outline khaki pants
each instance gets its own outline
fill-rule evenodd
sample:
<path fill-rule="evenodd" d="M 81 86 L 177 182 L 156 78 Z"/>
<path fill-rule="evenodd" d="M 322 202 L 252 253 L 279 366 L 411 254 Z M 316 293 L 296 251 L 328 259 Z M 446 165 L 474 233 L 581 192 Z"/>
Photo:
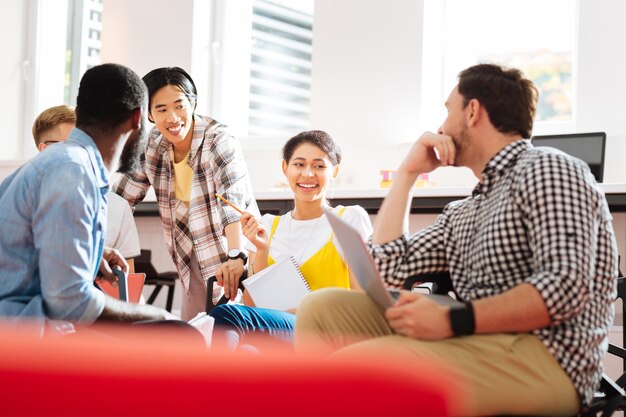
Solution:
<path fill-rule="evenodd" d="M 206 283 L 202 277 L 197 260 L 193 252 L 191 259 L 190 267 L 189 290 L 186 294 L 183 290 L 181 305 L 181 319 L 184 321 L 188 321 L 196 316 L 198 313 L 206 311 Z"/>
<path fill-rule="evenodd" d="M 316 351 L 331 353 L 335 356 L 349 357 L 359 354 L 383 353 L 408 366 L 434 360 L 443 362 L 456 371 L 467 390 L 468 401 L 464 414 L 469 415 L 517 414 L 528 415 L 575 415 L 579 408 L 579 399 L 572 382 L 543 344 L 535 336 L 528 334 L 506 334 L 476 335 L 452 338 L 438 341 L 421 341 L 395 334 L 388 325 L 381 308 L 363 293 L 331 288 L 317 291 L 306 297 L 299 307 L 296 320 L 296 348 L 303 351 L 313 345 Z"/>

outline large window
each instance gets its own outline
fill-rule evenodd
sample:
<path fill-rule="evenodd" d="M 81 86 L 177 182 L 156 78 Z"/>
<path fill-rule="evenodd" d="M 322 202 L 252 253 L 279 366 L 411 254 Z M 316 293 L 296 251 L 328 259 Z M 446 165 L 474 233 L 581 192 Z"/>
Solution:
<path fill-rule="evenodd" d="M 475 0 L 471 1 L 457 0 L 425 0 L 425 49 L 424 66 L 425 86 L 424 99 L 432 100 L 438 97 L 440 103 L 458 81 L 457 76 L 462 69 L 477 63 L 494 63 L 519 68 L 538 86 L 540 96 L 536 120 L 536 131 L 572 130 L 574 125 L 575 103 L 574 79 L 575 73 L 576 15 L 577 2 L 570 0 L 553 0 L 549 1 L 533 0 Z M 426 121 L 437 123 L 443 118 L 441 112 L 426 114 Z M 433 78 L 442 81 L 433 83 Z M 430 64 L 435 67 L 429 71 Z"/>
<path fill-rule="evenodd" d="M 101 47 L 102 16 L 103 4 L 102 0 L 70 0 L 68 11 L 70 17 L 67 34 L 66 72 L 65 93 L 65 103 L 75 105 L 79 81 L 86 70 L 101 63 L 100 55 Z"/>
<path fill-rule="evenodd" d="M 298 9 L 294 1 L 278 1 L 256 0 L 253 3 L 252 27 L 251 72 L 249 114 L 249 135 L 273 135 L 304 130 L 309 126 L 311 76 L 312 40 L 312 11 L 305 8 Z"/>
<path fill-rule="evenodd" d="M 235 2 L 224 0 L 217 0 L 215 4 L 211 63 L 212 67 L 212 96 L 211 114 L 228 125 L 233 132 L 241 137 L 253 137 L 256 143 L 261 136 L 266 139 L 286 137 L 309 127 L 313 30 L 313 0 L 239 0 Z"/>
<path fill-rule="evenodd" d="M 13 122 L 4 140 L 0 160 L 18 162 L 37 154 L 31 135 L 31 127 L 34 120 L 41 111 L 49 107 L 61 104 L 75 105 L 79 81 L 85 71 L 92 66 L 100 63 L 100 34 L 101 28 L 102 0 L 29 0 L 24 2 L 11 2 L 14 7 L 5 11 L 8 15 L 6 24 L 1 25 L 7 33 L 6 38 L 11 40 L 7 53 L 6 68 L 1 69 L 9 86 L 6 103 L 11 103 L 10 112 L 3 111 Z"/>
<path fill-rule="evenodd" d="M 2 98 L 0 102 L 0 113 L 5 121 L 2 135 L 0 135 L 0 180 L 5 170 L 10 171 L 14 166 L 6 167 L 3 161 L 14 161 L 21 158 L 21 145 L 23 141 L 19 140 L 23 126 L 23 112 L 24 104 L 23 99 L 25 70 L 32 66 L 31 62 L 25 57 L 25 35 L 26 30 L 25 23 L 28 3 L 24 1 L 4 1 L 2 11 L 0 15 L 0 37 L 3 41 L 2 57 L 0 67 L 0 76 L 3 81 Z"/>

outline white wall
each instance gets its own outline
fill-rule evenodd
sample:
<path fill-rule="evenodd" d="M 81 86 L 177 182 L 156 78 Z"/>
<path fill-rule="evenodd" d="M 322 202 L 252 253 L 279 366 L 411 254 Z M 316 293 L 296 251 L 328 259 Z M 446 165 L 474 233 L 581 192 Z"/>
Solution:
<path fill-rule="evenodd" d="M 626 151 L 626 52 L 623 40 L 626 39 L 626 26 L 623 21 L 626 14 L 626 2 L 615 0 L 606 0 L 584 1 L 580 2 L 579 21 L 579 32 L 578 73 L 577 128 L 579 132 L 592 131 L 606 131 L 608 138 L 606 151 L 605 182 L 626 182 L 626 170 L 623 162 Z"/>
<path fill-rule="evenodd" d="M 419 136 L 421 82 L 431 67 L 421 70 L 423 0 L 395 0 L 392 6 L 380 7 L 380 2 L 372 0 L 317 0 L 315 4 L 312 112 L 311 127 L 328 130 L 342 145 L 345 159 L 337 187 L 369 188 L 378 186 L 378 170 L 395 168 L 408 147 L 403 143 Z M 211 14 L 215 7 L 236 7 L 227 1 L 181 0 L 174 3 L 170 0 L 104 0 L 102 59 L 128 65 L 141 75 L 158 66 L 177 65 L 189 69 L 200 90 L 199 110 L 205 112 L 211 109 L 211 63 L 228 58 L 228 53 L 216 54 L 227 50 L 229 38 L 217 39 L 218 43 L 211 44 Z M 605 182 L 626 182 L 626 172 L 621 165 L 621 156 L 626 152 L 626 111 L 622 98 L 626 96 L 626 55 L 621 40 L 626 38 L 626 27 L 621 20 L 626 14 L 626 3 L 619 0 L 584 1 L 580 2 L 577 66 L 577 94 L 576 115 L 578 131 L 605 130 L 609 135 Z M 4 136 L 17 138 L 5 142 L 0 151 L 5 159 L 22 157 L 30 142 L 30 114 L 41 109 L 23 109 L 24 95 L 30 87 L 23 80 L 32 76 L 34 70 L 21 67 L 25 58 L 36 61 L 25 48 L 31 41 L 27 35 L 26 12 L 37 4 L 36 0 L 20 1 L 0 0 L 3 12 L 0 16 L 0 38 L 15 40 L 4 44 L 1 72 L 5 81 L 5 99 L 0 102 L 0 114 L 13 123 L 5 123 Z M 280 169 L 266 169 L 273 164 L 278 164 L 280 140 L 269 144 L 269 149 L 259 152 L 259 146 L 244 140 L 244 151 L 251 168 L 255 189 L 268 189 L 281 180 Z M 454 172 L 441 175 L 440 184 L 475 182 L 470 174 Z M 222 108 L 215 108 L 215 115 L 230 114 L 229 104 L 245 97 L 243 86 L 241 91 L 228 92 Z M 231 69 L 222 77 L 242 76 Z"/>
<path fill-rule="evenodd" d="M 105 0 L 103 4 L 102 31 L 102 45 L 101 56 L 103 62 L 114 62 L 128 66 L 141 76 L 153 69 L 166 66 L 177 66 L 187 69 L 191 66 L 192 22 L 193 0 L 135 0 L 131 1 L 119 0 Z"/>
<path fill-rule="evenodd" d="M 345 159 L 336 186 L 344 188 L 377 188 L 379 169 L 395 169 L 408 147 L 405 141 L 416 139 L 421 133 L 418 129 L 420 112 L 429 110 L 420 108 L 421 86 L 422 17 L 423 1 L 397 0 L 392 7 L 381 8 L 374 0 L 350 0 L 339 2 L 331 0 L 316 0 L 314 28 L 313 81 L 311 112 L 311 127 L 327 130 L 341 143 Z M 608 136 L 606 155 L 605 182 L 626 182 L 622 159 L 626 152 L 626 106 L 622 103 L 626 93 L 626 54 L 620 40 L 626 38 L 626 26 L 620 21 L 626 14 L 626 3 L 618 0 L 601 0 L 596 2 L 580 1 L 577 70 L 576 128 L 577 132 L 606 131 Z M 267 189 L 280 180 L 280 174 L 267 168 L 279 152 L 259 152 L 255 147 L 248 150 L 243 146 L 251 171 L 257 166 L 266 168 L 253 172 L 254 189 Z M 468 170 L 449 168 L 436 171 L 430 178 L 441 185 L 469 185 L 476 181 Z M 401 45 L 401 50 L 391 45 Z M 434 130 L 438 126 L 425 127 Z"/>
<path fill-rule="evenodd" d="M 4 121 L 3 136 L 15 140 L 3 140 L 0 149 L 1 160 L 11 160 L 20 158 L 22 142 L 20 138 L 23 125 L 23 100 L 22 95 L 24 87 L 22 65 L 24 58 L 24 48 L 23 41 L 25 34 L 26 1 L 0 0 L 0 40 L 2 40 L 2 63 L 0 67 L 0 77 L 3 81 L 2 96 L 0 103 L 0 113 Z"/>
<path fill-rule="evenodd" d="M 340 141 L 346 158 L 338 186 L 361 188 L 377 187 L 379 169 L 394 169 L 409 146 L 398 142 L 416 139 L 421 132 L 415 128 L 419 123 L 422 37 L 421 33 L 423 1 L 402 0 L 394 2 L 392 7 L 378 7 L 379 2 L 371 0 L 350 0 L 339 2 L 331 0 L 316 0 L 314 36 L 312 110 L 312 127 L 326 129 Z M 626 3 L 619 0 L 584 1 L 580 2 L 577 66 L 577 132 L 604 131 L 608 134 L 605 173 L 605 182 L 626 182 L 626 171 L 623 167 L 623 157 L 626 153 L 626 78 L 626 51 L 621 40 L 626 39 L 626 26 L 622 23 L 626 12 Z M 438 171 L 431 178 L 443 185 L 459 184 L 466 185 L 476 181 L 470 173 L 451 168 Z"/>
<path fill-rule="evenodd" d="M 314 27 L 311 106 L 311 128 L 327 130 L 342 146 L 344 158 L 340 175 L 336 183 L 338 188 L 377 188 L 379 181 L 379 169 L 395 169 L 411 142 L 417 137 L 421 96 L 421 54 L 422 0 L 397 0 L 392 7 L 381 8 L 374 2 L 351 0 L 337 2 L 330 0 L 316 0 Z M 141 75 L 156 67 L 174 65 L 189 69 L 202 53 L 213 56 L 214 74 L 208 74 L 205 67 L 192 67 L 190 72 L 196 81 L 212 78 L 219 81 L 213 93 L 223 99 L 206 107 L 216 110 L 211 115 L 229 124 L 234 132 L 241 134 L 240 125 L 247 123 L 247 113 L 237 117 L 235 109 L 247 102 L 249 71 L 244 73 L 238 64 L 241 54 L 249 55 L 249 45 L 240 43 L 250 37 L 237 38 L 233 35 L 245 32 L 240 26 L 250 1 L 232 2 L 216 1 L 218 12 L 225 10 L 226 21 L 217 23 L 229 27 L 208 46 L 193 47 L 191 41 L 198 43 L 192 28 L 199 18 L 192 13 L 203 3 L 196 0 L 183 0 L 177 7 L 175 29 L 168 12 L 169 0 L 136 0 L 130 3 L 123 0 L 104 0 L 102 57 L 105 62 L 116 62 L 129 66 Z M 280 168 L 280 148 L 287 138 L 260 143 L 243 138 L 242 142 L 245 156 L 251 171 L 254 190 L 272 189 L 283 180 Z M 466 185 L 476 181 L 466 169 L 460 174 L 444 175 L 439 182 Z M 199 90 L 199 100 L 207 99 Z M 211 20 L 207 15 L 205 21 L 208 26 Z M 232 82 L 236 77 L 242 82 Z"/>
<path fill-rule="evenodd" d="M 316 0 L 315 7 L 311 126 L 329 131 L 343 147 L 344 161 L 337 183 L 338 188 L 376 188 L 379 180 L 379 169 L 395 169 L 408 147 L 408 143 L 419 135 L 421 85 L 432 64 L 421 69 L 423 0 L 396 0 L 393 7 L 381 7 L 375 0 Z M 249 0 L 235 3 L 223 1 L 181 0 L 174 4 L 169 0 L 104 0 L 102 57 L 105 62 L 118 62 L 129 66 L 141 75 L 158 66 L 177 65 L 189 69 L 199 88 L 199 112 L 214 109 L 217 117 L 232 115 L 226 121 L 235 127 L 240 124 L 231 109 L 247 97 L 246 78 L 236 66 L 235 52 L 246 53 L 245 47 L 236 43 L 231 30 L 212 44 L 211 14 L 215 7 L 225 9 L 230 20 L 221 23 L 231 28 L 242 17 L 241 10 L 233 10 L 249 5 Z M 620 17 L 626 15 L 626 3 L 616 0 L 593 1 L 580 1 L 577 67 L 577 96 L 576 115 L 578 131 L 605 130 L 608 134 L 605 182 L 626 182 L 626 170 L 622 169 L 621 157 L 626 152 L 626 113 L 622 98 L 626 96 L 626 83 L 622 81 L 626 70 L 626 58 L 620 40 L 626 38 L 626 28 Z M 6 42 L 1 68 L 7 95 L 15 100 L 1 100 L 0 109 L 6 120 L 16 121 L 5 125 L 5 136 L 20 138 L 2 147 L 3 156 L 19 157 L 31 142 L 26 115 L 42 109 L 23 109 L 23 94 L 33 87 L 22 80 L 31 79 L 35 70 L 21 67 L 25 57 L 36 63 L 36 57 L 26 55 L 27 37 L 26 13 L 37 1 L 19 2 L 1 0 L 3 7 L 0 23 L 2 39 L 19 39 L 23 42 Z M 279 167 L 280 147 L 285 138 L 271 142 L 242 141 L 256 191 L 270 189 L 283 180 Z M 467 170 L 443 169 L 430 176 L 433 181 L 444 185 L 468 185 L 476 180 Z M 212 92 L 227 99 L 218 106 L 211 102 L 211 79 L 222 80 Z M 223 73 L 211 72 L 214 62 L 220 62 Z M 243 77 L 241 83 L 228 82 L 234 77 Z M 222 92 L 222 85 L 232 86 Z"/>
<path fill-rule="evenodd" d="M 197 0 L 141 0 L 103 0 L 102 33 L 102 48 L 101 52 L 102 62 L 113 62 L 131 67 L 141 78 L 150 71 L 159 67 L 178 66 L 190 73 L 198 89 L 198 111 L 204 113 L 210 105 L 210 76 L 209 69 L 210 47 L 210 2 Z"/>
<path fill-rule="evenodd" d="M 378 173 L 379 169 L 395 169 L 403 148 L 395 145 L 416 138 L 420 109 L 421 87 L 422 21 L 423 1 L 397 0 L 387 7 L 381 7 L 379 2 L 355 0 L 317 0 L 315 4 L 314 21 L 311 110 L 311 128 L 326 130 L 340 143 L 344 151 L 343 171 L 338 186 L 361 188 L 376 188 L 380 179 Z"/>
<path fill-rule="evenodd" d="M 421 107 L 423 0 L 395 0 L 392 7 L 380 7 L 380 2 L 372 0 L 316 0 L 315 4 L 311 104 L 311 128 L 327 130 L 342 146 L 344 158 L 337 188 L 377 188 L 380 169 L 395 169 L 411 142 L 419 136 Z M 237 61 L 229 55 L 243 46 L 228 47 L 233 40 L 227 36 L 209 47 L 206 40 L 201 48 L 191 45 L 199 42 L 192 29 L 194 21 L 193 11 L 203 2 L 190 0 L 177 1 L 174 13 L 170 0 L 105 0 L 103 23 L 103 58 L 128 65 L 141 75 L 157 66 L 178 65 L 189 69 L 197 53 L 214 54 L 213 59 L 224 64 L 225 73 L 210 75 L 205 65 L 191 69 L 193 78 L 205 81 L 216 75 L 223 81 L 216 89 L 229 85 L 229 77 L 244 76 L 228 63 Z M 616 0 L 580 1 L 577 67 L 577 132 L 604 130 L 608 135 L 605 182 L 626 182 L 626 170 L 622 170 L 620 157 L 626 152 L 626 110 L 621 97 L 626 97 L 626 83 L 622 80 L 626 71 L 626 55 L 619 40 L 626 39 L 626 27 L 620 20 L 626 13 L 626 3 Z M 243 139 L 243 147 L 256 191 L 270 189 L 283 179 L 279 165 L 281 140 L 260 144 Z M 450 169 L 437 171 L 430 179 L 442 185 L 468 185 L 476 181 L 469 171 Z M 245 99 L 247 87 L 223 92 L 222 106 L 213 106 L 217 117 L 234 114 L 231 107 Z M 231 116 L 228 121 L 239 134 L 237 118 Z M 217 1 L 219 7 L 235 7 L 228 2 Z M 226 14 L 232 18 L 240 13 Z M 176 23 L 170 18 L 175 13 Z M 207 99 L 201 92 L 200 99 Z"/>

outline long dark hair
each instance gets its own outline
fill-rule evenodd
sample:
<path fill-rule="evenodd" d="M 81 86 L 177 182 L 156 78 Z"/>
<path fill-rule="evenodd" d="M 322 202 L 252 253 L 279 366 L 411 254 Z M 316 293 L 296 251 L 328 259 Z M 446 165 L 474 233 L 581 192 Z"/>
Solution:
<path fill-rule="evenodd" d="M 194 113 L 197 105 L 197 89 L 190 75 L 184 70 L 178 67 L 165 67 L 161 68 L 158 68 L 151 71 L 142 78 L 147 87 L 149 98 L 149 109 L 151 108 L 152 100 L 155 93 L 162 88 L 168 85 L 172 85 L 178 87 L 185 95 L 192 105 Z"/>

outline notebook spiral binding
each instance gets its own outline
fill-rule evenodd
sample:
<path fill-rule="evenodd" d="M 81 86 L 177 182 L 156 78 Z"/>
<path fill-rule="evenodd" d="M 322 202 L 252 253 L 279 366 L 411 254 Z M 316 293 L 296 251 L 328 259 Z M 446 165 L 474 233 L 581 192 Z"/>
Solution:
<path fill-rule="evenodd" d="M 308 282 L 302 273 L 298 264 L 296 260 L 293 256 L 289 256 L 291 261 L 294 265 L 300 277 L 304 283 L 308 291 L 311 292 L 311 289 Z"/>

